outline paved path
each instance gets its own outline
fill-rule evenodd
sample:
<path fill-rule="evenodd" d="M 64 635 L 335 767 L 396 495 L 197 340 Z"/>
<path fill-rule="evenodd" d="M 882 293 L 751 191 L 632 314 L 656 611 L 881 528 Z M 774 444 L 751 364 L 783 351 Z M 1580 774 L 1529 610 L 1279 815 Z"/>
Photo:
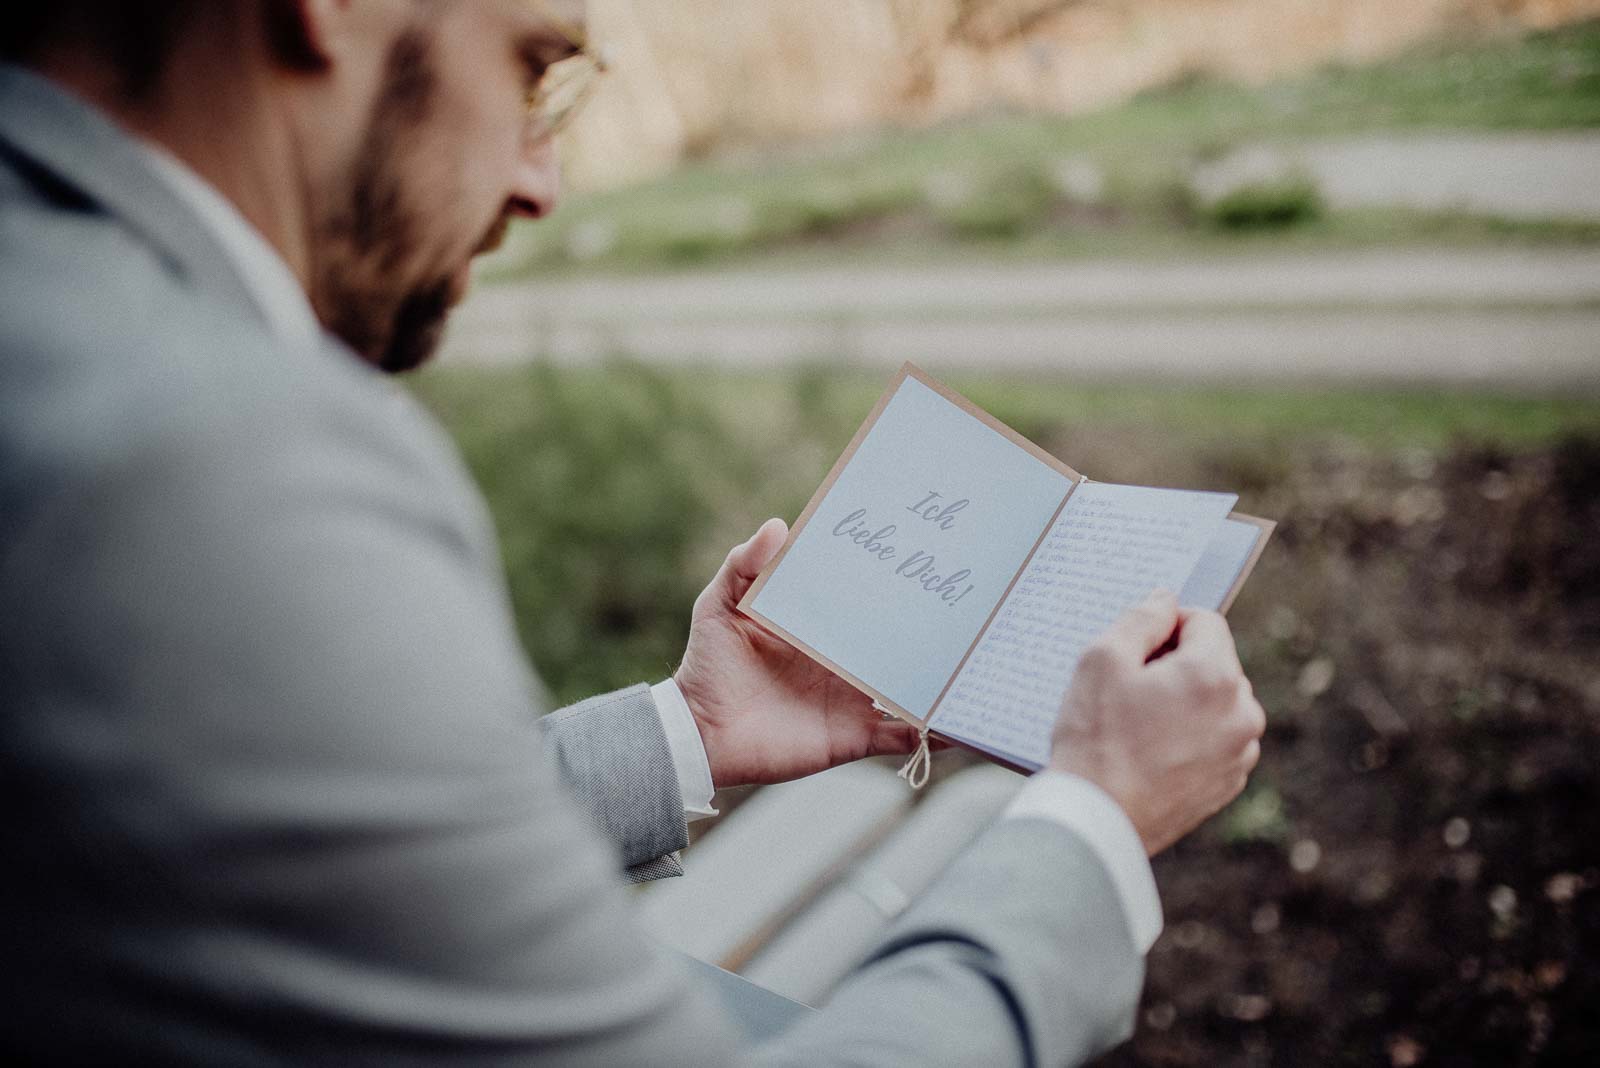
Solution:
<path fill-rule="evenodd" d="M 485 285 L 459 311 L 446 345 L 447 363 L 512 364 L 541 358 L 577 364 L 623 354 L 646 362 L 760 367 L 830 359 L 883 367 L 909 358 L 942 369 L 1047 369 L 1086 376 L 1198 381 L 1291 380 L 1482 384 L 1600 392 L 1600 249 L 1547 251 L 1385 252 L 1218 259 L 1174 264 L 1096 263 L 727 271 Z"/>

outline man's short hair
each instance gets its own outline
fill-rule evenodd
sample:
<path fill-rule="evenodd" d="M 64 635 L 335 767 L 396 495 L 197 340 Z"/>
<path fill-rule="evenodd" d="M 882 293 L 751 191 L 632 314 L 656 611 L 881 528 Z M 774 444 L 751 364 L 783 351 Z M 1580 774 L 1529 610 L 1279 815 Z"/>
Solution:
<path fill-rule="evenodd" d="M 145 95 L 156 86 L 164 63 L 184 28 L 208 0 L 10 0 L 0 5 L 0 59 L 25 64 L 39 62 L 56 50 L 84 51 L 104 61 L 121 79 L 124 92 L 135 98 Z"/>

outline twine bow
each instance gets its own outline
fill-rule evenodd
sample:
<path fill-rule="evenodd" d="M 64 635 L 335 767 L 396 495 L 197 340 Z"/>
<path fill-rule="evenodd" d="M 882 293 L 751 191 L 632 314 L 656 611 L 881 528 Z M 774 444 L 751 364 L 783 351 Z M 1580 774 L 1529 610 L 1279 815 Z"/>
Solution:
<path fill-rule="evenodd" d="M 926 785 L 931 772 L 931 750 L 929 740 L 929 729 L 926 723 L 918 723 L 919 743 L 897 774 L 901 778 L 905 780 L 912 790 L 918 791 Z M 886 719 L 901 718 L 874 700 L 872 707 Z"/>
<path fill-rule="evenodd" d="M 919 743 L 897 774 L 915 791 L 919 791 L 927 783 L 931 770 L 931 752 L 927 728 L 924 724 L 919 730 Z"/>

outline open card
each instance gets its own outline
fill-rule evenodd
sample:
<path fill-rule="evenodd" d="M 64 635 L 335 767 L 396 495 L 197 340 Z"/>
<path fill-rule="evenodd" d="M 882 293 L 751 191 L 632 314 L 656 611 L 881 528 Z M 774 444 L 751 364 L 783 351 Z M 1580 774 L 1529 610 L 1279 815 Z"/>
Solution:
<path fill-rule="evenodd" d="M 1031 771 L 1045 765 L 1059 705 L 1082 652 L 1112 620 L 1159 586 L 1179 591 L 1182 604 L 1226 611 L 1266 544 L 1274 523 L 1232 512 L 1236 495 L 1108 484 L 1088 480 L 909 363 L 901 369 L 801 515 L 783 548 L 745 594 L 739 609 L 861 689 L 894 715 L 1008 766 Z"/>

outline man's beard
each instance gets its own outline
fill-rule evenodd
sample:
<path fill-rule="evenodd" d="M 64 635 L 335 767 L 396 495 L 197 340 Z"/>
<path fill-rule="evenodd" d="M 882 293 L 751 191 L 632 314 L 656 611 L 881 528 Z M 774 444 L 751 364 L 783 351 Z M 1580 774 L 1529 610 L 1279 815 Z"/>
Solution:
<path fill-rule="evenodd" d="M 406 271 L 415 272 L 422 253 L 421 222 L 402 177 L 407 165 L 402 147 L 428 120 L 436 84 L 429 37 L 420 28 L 405 33 L 393 46 L 386 60 L 383 84 L 354 166 L 347 197 L 337 199 L 333 210 L 319 219 L 314 236 L 313 304 L 323 324 L 367 361 L 392 374 L 412 370 L 424 363 L 437 348 L 455 296 L 455 271 L 444 270 L 409 284 L 398 282 Z M 491 229 L 491 235 L 503 232 L 503 219 Z"/>

